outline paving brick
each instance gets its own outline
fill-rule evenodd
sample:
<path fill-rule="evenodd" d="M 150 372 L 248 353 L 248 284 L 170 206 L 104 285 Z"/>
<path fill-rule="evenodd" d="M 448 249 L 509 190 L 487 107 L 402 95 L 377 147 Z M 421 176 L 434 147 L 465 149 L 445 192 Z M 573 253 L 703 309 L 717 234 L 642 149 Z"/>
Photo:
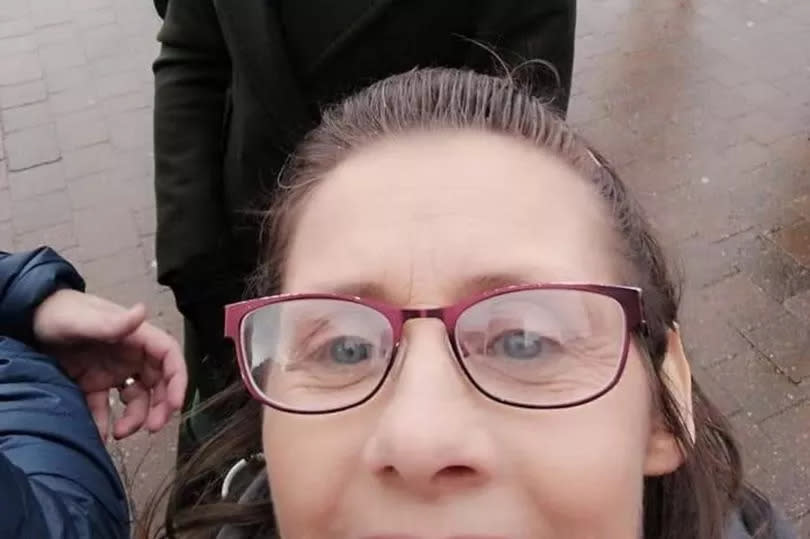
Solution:
<path fill-rule="evenodd" d="M 143 114 L 142 111 L 137 110 L 119 114 L 109 119 L 110 124 L 111 142 L 118 148 L 125 150 L 132 150 L 140 148 L 152 148 L 153 132 L 151 123 L 148 115 Z"/>
<path fill-rule="evenodd" d="M 55 93 L 79 86 L 87 86 L 92 79 L 89 66 L 80 66 L 78 67 L 65 69 L 46 73 L 45 78 L 49 92 Z"/>
<path fill-rule="evenodd" d="M 93 10 L 104 8 L 108 7 L 113 4 L 113 0 L 68 0 L 70 6 L 74 11 Z"/>
<path fill-rule="evenodd" d="M 53 124 L 29 128 L 5 135 L 5 147 L 7 154 L 9 170 L 19 170 L 58 160 L 60 156 L 60 151 L 56 139 L 56 133 Z"/>
<path fill-rule="evenodd" d="M 140 81 L 138 73 L 134 71 L 123 71 L 125 72 L 116 73 L 99 77 L 96 82 L 98 94 L 102 98 L 107 98 L 131 92 L 133 87 L 137 87 Z"/>
<path fill-rule="evenodd" d="M 149 181 L 153 175 L 154 163 L 152 148 L 140 148 L 133 150 L 122 150 L 116 147 L 116 166 L 112 172 L 117 177 L 128 180 Z"/>
<path fill-rule="evenodd" d="M 0 86 L 7 85 L 12 85 L 35 80 L 42 78 L 42 69 L 40 64 L 38 54 L 31 52 L 12 56 L 0 57 Z"/>
<path fill-rule="evenodd" d="M 22 35 L 12 37 L 0 38 L 0 56 L 7 56 L 27 52 L 31 52 L 36 50 L 36 41 L 29 35 Z"/>
<path fill-rule="evenodd" d="M 757 423 L 790 407 L 807 397 L 810 391 L 790 381 L 788 377 L 778 371 L 776 366 L 750 346 L 748 350 L 734 357 L 710 367 L 709 371 L 715 379 L 727 389 L 741 405 L 750 420 Z"/>
<path fill-rule="evenodd" d="M 86 30 L 110 24 L 116 22 L 116 16 L 114 10 L 108 7 L 101 7 L 101 8 L 81 10 L 74 13 L 74 21 L 84 30 Z"/>
<path fill-rule="evenodd" d="M 720 411 L 724 416 L 731 416 L 738 413 L 743 409 L 740 400 L 733 393 L 733 389 L 727 387 L 725 383 L 721 383 L 710 371 L 697 365 L 692 367 L 692 375 L 693 379 L 703 392 Z"/>
<path fill-rule="evenodd" d="M 67 187 L 73 209 L 86 209 L 96 207 L 103 207 L 114 206 L 128 209 L 128 202 L 125 181 L 111 177 L 107 172 L 98 172 L 87 176 L 72 180 Z"/>
<path fill-rule="evenodd" d="M 112 146 L 108 143 L 102 143 L 66 152 L 63 155 L 62 163 L 64 168 L 64 173 L 67 180 L 71 180 L 106 170 L 112 167 L 116 160 Z"/>
<path fill-rule="evenodd" d="M 47 98 L 47 89 L 43 80 L 36 80 L 30 82 L 9 86 L 4 86 L 0 87 L 0 107 L 5 108 L 16 107 L 42 101 Z"/>
<path fill-rule="evenodd" d="M 121 28 L 118 24 L 114 23 L 101 26 L 97 26 L 87 30 L 84 34 L 84 44 L 88 59 L 94 59 L 121 53 L 126 51 L 126 43 L 121 40 L 122 32 Z"/>
<path fill-rule="evenodd" d="M 81 210 L 74 212 L 74 218 L 75 228 L 80 247 L 79 260 L 87 261 L 139 246 L 138 236 L 131 213 L 120 208 L 96 207 L 96 208 Z M 114 236 L 110 231 L 115 231 Z"/>
<path fill-rule="evenodd" d="M 773 235 L 773 241 L 792 257 L 800 264 L 810 269 L 810 221 L 803 220 L 792 226 L 781 230 Z"/>
<path fill-rule="evenodd" d="M 150 269 L 151 274 L 156 281 L 156 268 L 155 245 L 155 234 L 151 234 L 141 237 L 141 247 L 145 262 Z"/>
<path fill-rule="evenodd" d="M 58 251 L 77 246 L 77 240 L 73 229 L 73 225 L 72 221 L 63 223 L 30 232 L 17 235 L 14 242 L 14 248 L 19 251 L 35 249 L 40 246 L 46 245 Z"/>
<path fill-rule="evenodd" d="M 803 195 L 796 198 L 792 203 L 793 209 L 805 219 L 810 221 L 810 195 Z"/>
<path fill-rule="evenodd" d="M 784 301 L 784 305 L 787 311 L 794 315 L 794 316 L 810 325 L 810 289 L 809 289 L 788 298 Z"/>
<path fill-rule="evenodd" d="M 787 253 L 768 239 L 760 236 L 754 239 L 744 247 L 744 251 L 741 256 L 740 266 L 755 284 L 777 301 L 781 302 L 803 290 L 810 289 L 810 269 L 800 265 Z"/>
<path fill-rule="evenodd" d="M 0 20 L 0 38 L 4 38 L 29 35 L 33 30 L 33 26 L 28 20 L 20 18 L 9 20 Z"/>
<path fill-rule="evenodd" d="M 145 281 L 148 277 L 147 267 L 143 262 L 143 256 L 138 246 L 88 261 L 84 265 L 84 276 L 90 282 L 94 283 L 94 287 L 106 287 L 135 279 L 141 279 Z"/>
<path fill-rule="evenodd" d="M 141 236 L 150 236 L 155 234 L 156 230 L 156 210 L 154 206 L 150 206 L 150 207 L 134 211 L 134 216 L 137 230 Z"/>
<path fill-rule="evenodd" d="M 156 316 L 157 310 L 155 304 L 158 293 L 158 287 L 151 275 L 147 270 L 146 272 L 111 285 L 102 285 L 94 280 L 92 292 L 98 295 L 109 299 L 121 305 L 130 306 L 139 303 L 145 304 L 147 311 L 147 317 L 153 320 Z M 130 262 L 134 265 L 138 263 L 134 259 Z"/>
<path fill-rule="evenodd" d="M 796 517 L 810 509 L 810 497 L 806 485 L 810 483 L 810 474 L 798 468 L 796 460 L 791 458 L 782 444 L 766 435 L 758 425 L 750 423 L 743 414 L 738 414 L 730 419 L 742 449 L 747 478 L 767 495 L 777 506 L 791 517 Z"/>
<path fill-rule="evenodd" d="M 78 66 L 85 64 L 87 60 L 80 42 L 74 38 L 69 40 L 62 41 L 40 47 L 39 51 L 43 67 L 47 72 L 58 71 Z"/>
<path fill-rule="evenodd" d="M 736 328 L 742 330 L 748 330 L 762 326 L 780 318 L 785 314 L 783 307 L 778 302 L 771 298 L 760 288 L 753 284 L 745 274 L 737 274 L 702 290 L 696 293 L 709 313 L 714 312 L 723 312 L 727 320 Z"/>
<path fill-rule="evenodd" d="M 738 172 L 745 172 L 756 168 L 766 164 L 770 157 L 766 147 L 759 143 L 754 141 L 744 141 L 728 148 L 722 152 L 721 157 L 724 162 L 732 164 L 734 170 Z"/>
<path fill-rule="evenodd" d="M 50 26 L 61 23 L 67 23 L 72 21 L 72 14 L 67 4 L 66 0 L 30 0 L 31 12 L 31 19 L 36 27 Z"/>
<path fill-rule="evenodd" d="M 12 207 L 11 199 L 12 201 L 11 195 L 9 189 L 0 189 L 0 221 L 6 221 L 11 219 L 11 205 Z"/>
<path fill-rule="evenodd" d="M 99 78 L 124 73 L 132 72 L 134 63 L 131 52 L 121 52 L 123 53 L 114 54 L 93 59 L 90 63 L 90 69 L 94 76 Z"/>
<path fill-rule="evenodd" d="M 152 108 L 152 97 L 144 92 L 137 91 L 121 95 L 114 96 L 103 100 L 102 105 L 104 108 L 105 113 L 108 117 L 115 116 L 119 113 L 148 108 Z"/>
<path fill-rule="evenodd" d="M 63 190 L 36 196 L 15 203 L 12 209 L 12 221 L 16 234 L 24 234 L 70 221 L 71 217 L 70 205 L 67 195 Z"/>
<path fill-rule="evenodd" d="M 797 383 L 803 379 L 810 377 L 810 327 L 801 320 L 788 313 L 782 316 L 768 321 L 755 329 L 743 330 L 743 332 L 750 342 L 767 357 L 789 377 Z"/>
<path fill-rule="evenodd" d="M 12 108 L 3 109 L 0 116 L 4 133 L 9 133 L 30 127 L 40 126 L 51 122 L 50 107 L 47 102 L 40 102 Z"/>
<path fill-rule="evenodd" d="M 90 108 L 97 104 L 97 98 L 95 88 L 89 83 L 87 84 L 78 84 L 58 93 L 51 95 L 49 100 L 51 108 L 54 114 L 61 115 Z"/>
<path fill-rule="evenodd" d="M 6 250 L 10 249 L 13 244 L 14 233 L 11 221 L 0 221 L 0 250 Z"/>
<path fill-rule="evenodd" d="M 762 422 L 760 426 L 771 439 L 779 440 L 790 456 L 796 460 L 798 468 L 810 475 L 810 466 L 805 463 L 802 458 L 806 456 L 807 449 L 810 445 L 810 399 L 798 403 L 781 413 Z M 807 493 L 810 494 L 810 488 Z"/>
<path fill-rule="evenodd" d="M 55 120 L 60 148 L 64 151 L 69 151 L 103 142 L 109 138 L 108 129 L 104 118 L 96 108 L 67 114 Z"/>
<path fill-rule="evenodd" d="M 47 46 L 69 41 L 75 40 L 77 31 L 75 26 L 69 22 L 51 25 L 41 27 L 36 29 L 34 36 L 40 46 Z"/>
<path fill-rule="evenodd" d="M 24 200 L 45 193 L 62 190 L 66 187 L 64 176 L 59 162 L 41 165 L 21 171 L 9 173 L 9 181 L 12 197 L 15 201 Z"/>

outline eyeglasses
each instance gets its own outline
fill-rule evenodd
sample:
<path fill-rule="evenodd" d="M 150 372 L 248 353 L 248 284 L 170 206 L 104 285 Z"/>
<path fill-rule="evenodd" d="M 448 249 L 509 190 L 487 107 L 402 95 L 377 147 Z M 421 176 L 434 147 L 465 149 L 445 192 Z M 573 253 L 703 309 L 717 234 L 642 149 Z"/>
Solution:
<path fill-rule="evenodd" d="M 396 359 L 406 321 L 431 317 L 443 321 L 453 356 L 468 380 L 486 397 L 501 403 L 524 408 L 543 409 L 572 407 L 595 400 L 617 385 L 625 365 L 632 332 L 643 326 L 640 288 L 585 284 L 544 284 L 501 288 L 470 298 L 451 306 L 426 309 L 406 309 L 357 297 L 326 294 L 287 294 L 245 301 L 226 306 L 226 336 L 235 341 L 241 377 L 253 398 L 276 409 L 292 413 L 321 414 L 341 411 L 367 402 L 382 386 Z"/>

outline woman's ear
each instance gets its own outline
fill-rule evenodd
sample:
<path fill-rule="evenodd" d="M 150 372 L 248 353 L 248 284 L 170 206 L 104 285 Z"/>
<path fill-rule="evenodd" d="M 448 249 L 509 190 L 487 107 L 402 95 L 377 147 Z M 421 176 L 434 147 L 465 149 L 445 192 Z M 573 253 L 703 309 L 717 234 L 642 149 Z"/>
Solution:
<path fill-rule="evenodd" d="M 660 374 L 662 382 L 672 396 L 678 412 L 692 444 L 695 439 L 695 429 L 692 398 L 692 385 L 691 370 L 684 351 L 678 325 L 674 324 L 674 328 L 668 331 L 668 345 L 666 355 L 661 367 Z M 652 425 L 645 463 L 645 475 L 663 475 L 672 472 L 682 464 L 684 457 L 684 448 L 674 434 L 661 421 L 655 420 Z"/>

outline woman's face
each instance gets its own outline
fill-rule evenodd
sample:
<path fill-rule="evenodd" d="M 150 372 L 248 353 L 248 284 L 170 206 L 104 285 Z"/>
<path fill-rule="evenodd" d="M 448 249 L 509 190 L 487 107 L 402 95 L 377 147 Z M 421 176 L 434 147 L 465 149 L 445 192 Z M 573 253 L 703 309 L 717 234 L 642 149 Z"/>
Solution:
<path fill-rule="evenodd" d="M 265 409 L 262 439 L 278 524 L 284 539 L 446 539 L 627 538 L 640 536 L 643 476 L 671 472 L 681 461 L 672 437 L 658 428 L 641 357 L 633 346 L 619 385 L 599 399 L 578 407 L 553 410 L 523 409 L 500 404 L 482 396 L 462 374 L 449 349 L 445 329 L 438 320 L 418 319 L 405 324 L 403 349 L 383 388 L 368 402 L 350 410 L 330 415 L 296 415 Z M 389 139 L 357 152 L 324 179 L 306 203 L 296 227 L 285 272 L 284 292 L 375 291 L 376 299 L 405 307 L 443 306 L 460 301 L 502 281 L 618 283 L 616 243 L 608 215 L 593 188 L 562 163 L 535 149 L 504 137 L 472 132 L 444 132 Z"/>

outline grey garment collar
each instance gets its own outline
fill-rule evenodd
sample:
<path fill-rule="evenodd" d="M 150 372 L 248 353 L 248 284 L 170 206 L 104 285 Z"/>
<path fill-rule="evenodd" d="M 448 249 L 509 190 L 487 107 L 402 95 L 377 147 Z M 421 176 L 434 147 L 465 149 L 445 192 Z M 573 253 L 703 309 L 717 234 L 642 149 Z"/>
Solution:
<path fill-rule="evenodd" d="M 248 484 L 243 493 L 238 499 L 238 503 L 246 503 L 269 498 L 269 488 L 265 472 L 261 471 Z M 266 534 L 250 535 L 253 531 L 243 528 L 226 525 L 219 532 L 215 539 L 275 539 L 275 535 L 271 532 Z M 740 514 L 736 511 L 729 522 L 726 534 L 726 539 L 752 539 L 752 534 L 748 531 Z M 793 539 L 797 536 L 791 531 L 789 524 L 783 519 L 779 518 L 777 522 L 778 532 L 774 539 Z"/>
<path fill-rule="evenodd" d="M 266 475 L 263 470 L 250 482 L 238 500 L 239 503 L 245 503 L 269 498 L 269 488 Z M 274 536 L 269 534 L 251 535 L 253 531 L 246 528 L 229 525 L 224 525 L 217 535 L 215 539 L 274 539 Z"/>

